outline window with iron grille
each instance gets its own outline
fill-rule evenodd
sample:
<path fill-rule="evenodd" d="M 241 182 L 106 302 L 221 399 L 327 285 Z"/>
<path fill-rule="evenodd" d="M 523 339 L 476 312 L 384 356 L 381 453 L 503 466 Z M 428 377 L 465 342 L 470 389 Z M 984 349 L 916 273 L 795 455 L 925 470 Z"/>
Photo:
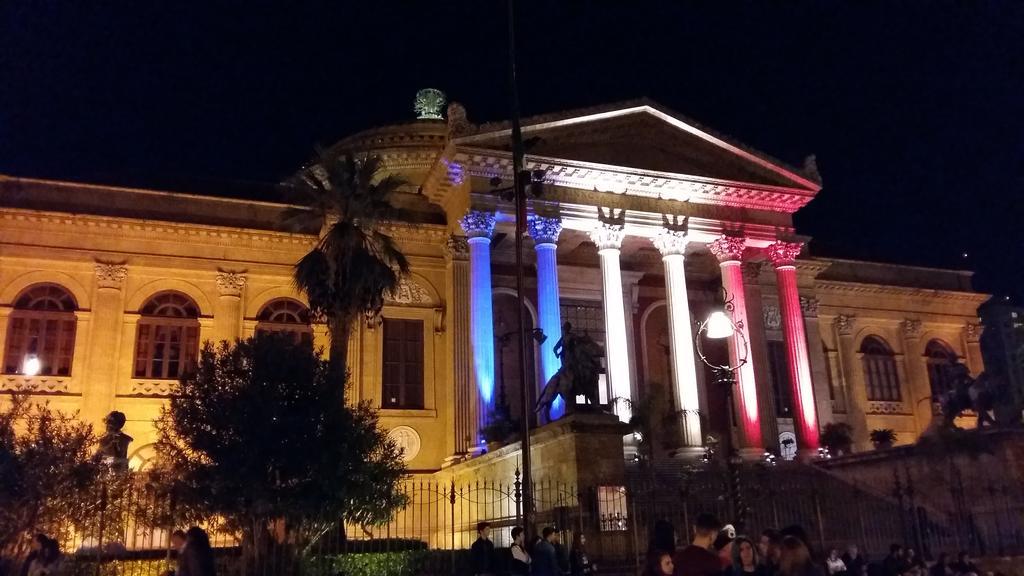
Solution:
<path fill-rule="evenodd" d="M 603 307 L 601 302 L 581 301 L 563 301 L 560 305 L 561 318 L 563 323 L 570 322 L 575 332 L 585 332 L 598 341 L 603 341 L 605 332 Z"/>
<path fill-rule="evenodd" d="M 384 318 L 382 323 L 383 337 L 382 371 L 382 408 L 403 409 L 422 409 L 424 405 L 424 343 L 423 336 L 424 326 L 422 320 L 409 320 Z"/>

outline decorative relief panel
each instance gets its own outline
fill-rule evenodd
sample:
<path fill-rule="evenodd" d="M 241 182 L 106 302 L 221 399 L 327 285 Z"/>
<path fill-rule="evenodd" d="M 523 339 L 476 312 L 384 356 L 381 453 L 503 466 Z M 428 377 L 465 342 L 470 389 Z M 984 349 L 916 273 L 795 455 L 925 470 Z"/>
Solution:
<path fill-rule="evenodd" d="M 388 438 L 394 441 L 397 446 L 401 451 L 403 461 L 407 463 L 413 460 L 418 454 L 421 448 L 421 437 L 415 429 L 409 426 L 402 425 L 394 428 L 388 433 Z"/>
<path fill-rule="evenodd" d="M 782 325 L 781 320 L 781 313 L 777 303 L 764 303 L 763 308 L 763 318 L 765 330 L 780 330 Z"/>
<path fill-rule="evenodd" d="M 0 391 L 43 393 L 64 393 L 69 391 L 69 377 L 64 377 L 42 376 L 32 377 L 28 377 L 16 375 L 6 375 L 0 381 Z"/>
<path fill-rule="evenodd" d="M 906 415 L 911 413 L 904 402 L 881 401 L 868 401 L 867 413 L 879 415 Z"/>
<path fill-rule="evenodd" d="M 132 380 L 130 395 L 164 397 L 171 396 L 174 387 L 177 382 L 176 380 Z"/>
<path fill-rule="evenodd" d="M 408 278 L 403 278 L 397 288 L 386 295 L 386 301 L 391 304 L 408 305 L 429 305 L 433 304 L 433 299 L 428 291 L 419 284 Z"/>

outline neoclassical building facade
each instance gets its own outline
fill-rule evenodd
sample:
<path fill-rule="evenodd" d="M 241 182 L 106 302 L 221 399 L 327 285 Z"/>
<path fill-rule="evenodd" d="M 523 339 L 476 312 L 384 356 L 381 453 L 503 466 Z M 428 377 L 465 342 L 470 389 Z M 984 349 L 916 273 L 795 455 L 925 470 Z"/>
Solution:
<path fill-rule="evenodd" d="M 640 101 L 528 118 L 522 123 L 536 198 L 530 198 L 526 261 L 526 329 L 545 338 L 534 338 L 525 375 L 517 362 L 514 211 L 499 191 L 512 183 L 509 124 L 473 125 L 459 104 L 448 106 L 446 119 L 431 117 L 361 132 L 336 144 L 343 149 L 382 156 L 386 169 L 409 182 L 395 201 L 403 217 L 389 226 L 413 269 L 378 317 L 358 323 L 350 343 L 351 398 L 379 406 L 382 423 L 400 443 L 412 472 L 430 473 L 483 451 L 482 429 L 500 406 L 519 414 L 521 385 L 535 393 L 560 365 L 554 349 L 564 321 L 593 337 L 605 350 L 600 399 L 625 421 L 633 402 L 657 392 L 683 414 L 678 437 L 663 448 L 678 455 L 696 453 L 709 433 L 726 435 L 744 452 L 815 450 L 825 424 L 849 422 L 859 447 L 867 447 L 870 429 L 893 428 L 901 442 L 913 441 L 933 420 L 933 398 L 948 386 L 945 367 L 960 360 L 975 374 L 983 370 L 976 308 L 986 297 L 971 290 L 969 273 L 810 257 L 791 217 L 822 188 L 812 161 L 799 170 L 724 138 L 650 101 Z M 134 466 L 152 457 L 155 419 L 176 378 L 195 360 L 201 342 L 245 338 L 261 331 L 288 331 L 326 348 L 326 328 L 312 319 L 291 280 L 292 265 L 317 241 L 317 230 L 287 230 L 282 223 L 283 203 L 0 176 L 0 391 L 19 391 L 95 423 L 114 408 L 127 414 Z M 706 354 L 728 360 L 749 359 L 737 373 L 732 407 L 694 350 L 695 323 L 719 307 L 723 287 L 732 304 L 733 320 L 743 334 L 706 347 Z"/>

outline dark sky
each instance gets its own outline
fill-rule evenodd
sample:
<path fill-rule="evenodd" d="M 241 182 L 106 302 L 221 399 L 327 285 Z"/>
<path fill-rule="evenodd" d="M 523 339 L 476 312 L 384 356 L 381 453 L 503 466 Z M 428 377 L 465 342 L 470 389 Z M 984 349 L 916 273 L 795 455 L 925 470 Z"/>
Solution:
<path fill-rule="evenodd" d="M 816 253 L 977 270 L 978 289 L 1024 297 L 1024 2 L 665 2 L 521 1 L 519 6 L 521 101 L 526 115 L 647 96 L 724 133 L 794 164 L 815 152 L 825 184 L 819 198 L 797 216 L 798 232 L 813 236 Z M 411 100 L 418 87 L 438 87 L 466 106 L 473 121 L 507 118 L 505 9 L 502 1 L 321 3 L 99 2 L 10 0 L 0 3 L 0 173 L 207 191 L 232 181 L 274 182 L 307 160 L 315 143 L 328 143 L 361 128 L 412 118 Z"/>

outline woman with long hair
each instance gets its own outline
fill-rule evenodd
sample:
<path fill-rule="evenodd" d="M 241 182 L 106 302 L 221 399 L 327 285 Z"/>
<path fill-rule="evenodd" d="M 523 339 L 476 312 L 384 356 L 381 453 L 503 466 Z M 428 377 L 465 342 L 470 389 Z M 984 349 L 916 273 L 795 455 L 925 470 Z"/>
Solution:
<path fill-rule="evenodd" d="M 671 551 L 657 550 L 647 553 L 647 561 L 643 576 L 673 576 L 675 573 L 675 568 Z"/>
<path fill-rule="evenodd" d="M 732 552 L 732 562 L 730 572 L 727 573 L 733 576 L 743 576 L 747 575 L 760 576 L 766 576 L 768 572 L 765 566 L 760 563 L 757 548 L 754 542 L 746 536 L 739 536 L 733 541 Z"/>
<path fill-rule="evenodd" d="M 28 561 L 27 568 L 24 572 L 28 576 L 45 576 L 54 575 L 58 573 L 60 569 L 60 562 L 61 556 L 58 543 L 53 539 L 43 534 L 37 534 L 33 539 L 32 543 L 33 555 L 30 555 L 30 561 Z"/>
<path fill-rule="evenodd" d="M 570 562 L 570 569 L 571 576 L 589 576 L 595 573 L 596 567 L 592 562 L 586 551 L 586 536 L 581 532 L 574 532 L 573 539 Z"/>
<path fill-rule="evenodd" d="M 208 535 L 203 529 L 193 526 L 186 531 L 186 543 L 180 557 L 177 576 L 215 576 L 216 572 L 213 554 Z"/>

